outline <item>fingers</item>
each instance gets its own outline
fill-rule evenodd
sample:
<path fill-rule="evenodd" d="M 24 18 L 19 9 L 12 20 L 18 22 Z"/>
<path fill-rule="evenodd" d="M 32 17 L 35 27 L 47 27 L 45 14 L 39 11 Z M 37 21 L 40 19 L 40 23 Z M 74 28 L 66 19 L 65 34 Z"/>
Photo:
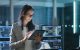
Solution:
<path fill-rule="evenodd" d="M 33 33 L 30 31 L 29 30 L 28 35 Z"/>
<path fill-rule="evenodd" d="M 32 34 L 32 31 L 31 31 L 29 33 L 28 31 L 27 37 L 28 35 L 28 39 Z"/>

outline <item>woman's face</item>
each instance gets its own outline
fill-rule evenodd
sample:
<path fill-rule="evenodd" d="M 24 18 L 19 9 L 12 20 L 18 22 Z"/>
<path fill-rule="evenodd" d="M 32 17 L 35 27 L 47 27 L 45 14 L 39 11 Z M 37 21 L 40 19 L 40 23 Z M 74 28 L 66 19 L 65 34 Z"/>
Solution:
<path fill-rule="evenodd" d="M 26 26 L 26 24 L 32 20 L 33 12 L 33 10 L 29 10 L 26 14 L 27 15 L 24 15 L 23 21 L 23 25 Z"/>

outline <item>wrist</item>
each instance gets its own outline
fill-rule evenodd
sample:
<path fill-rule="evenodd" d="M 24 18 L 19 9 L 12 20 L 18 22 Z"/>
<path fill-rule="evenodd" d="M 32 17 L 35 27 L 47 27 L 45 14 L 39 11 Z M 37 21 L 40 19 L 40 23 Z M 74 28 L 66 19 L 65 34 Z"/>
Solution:
<path fill-rule="evenodd" d="M 24 42 L 29 38 L 25 38 L 20 41 Z"/>

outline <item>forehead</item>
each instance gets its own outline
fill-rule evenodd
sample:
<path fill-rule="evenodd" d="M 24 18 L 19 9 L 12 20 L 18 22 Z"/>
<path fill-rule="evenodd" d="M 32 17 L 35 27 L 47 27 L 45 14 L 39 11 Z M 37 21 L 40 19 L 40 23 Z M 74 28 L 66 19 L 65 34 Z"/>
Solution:
<path fill-rule="evenodd" d="M 33 10 L 29 10 L 27 13 L 27 14 L 31 14 L 32 15 L 34 13 Z"/>

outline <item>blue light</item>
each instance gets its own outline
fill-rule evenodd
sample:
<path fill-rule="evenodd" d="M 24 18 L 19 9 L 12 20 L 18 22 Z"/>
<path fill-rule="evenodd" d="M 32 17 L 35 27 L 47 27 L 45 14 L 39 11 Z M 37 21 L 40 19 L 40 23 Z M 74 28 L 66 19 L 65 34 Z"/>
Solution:
<path fill-rule="evenodd" d="M 74 0 L 73 3 L 73 32 L 75 35 L 76 31 L 76 1 Z"/>

